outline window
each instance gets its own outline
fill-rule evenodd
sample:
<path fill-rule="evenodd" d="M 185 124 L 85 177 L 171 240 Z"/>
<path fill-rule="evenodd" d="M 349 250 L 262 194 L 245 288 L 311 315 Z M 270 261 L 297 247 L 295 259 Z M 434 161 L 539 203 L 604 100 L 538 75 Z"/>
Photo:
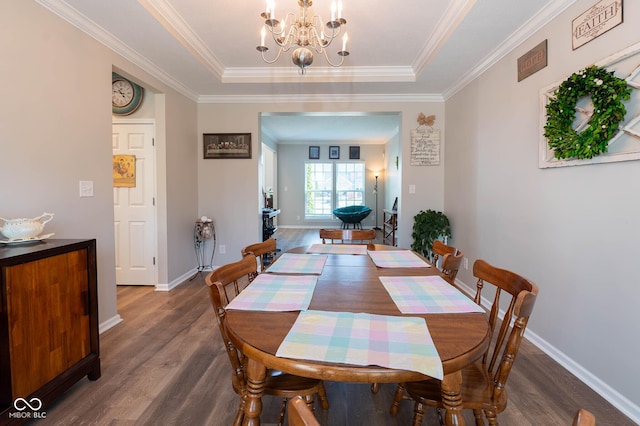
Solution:
<path fill-rule="evenodd" d="M 315 218 L 330 217 L 332 213 L 333 197 L 333 163 L 314 163 L 305 163 L 305 218 Z"/>
<path fill-rule="evenodd" d="M 354 205 L 364 205 L 364 198 L 365 170 L 364 163 L 348 162 L 350 163 L 336 163 L 336 208 Z"/>
<path fill-rule="evenodd" d="M 314 162 L 305 164 L 305 219 L 331 219 L 333 208 L 353 205 L 364 205 L 365 166 L 364 162 L 353 162 L 323 163 Z"/>

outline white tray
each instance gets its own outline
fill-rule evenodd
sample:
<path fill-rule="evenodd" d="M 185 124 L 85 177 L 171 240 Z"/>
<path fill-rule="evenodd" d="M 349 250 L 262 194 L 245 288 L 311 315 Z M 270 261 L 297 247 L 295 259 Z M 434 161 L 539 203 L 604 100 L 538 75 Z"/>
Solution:
<path fill-rule="evenodd" d="M 14 239 L 4 240 L 0 240 L 0 244 L 22 244 L 40 241 L 51 237 L 56 234 L 52 233 L 48 233 L 50 234 L 44 234 L 36 237 L 24 238 Z"/>

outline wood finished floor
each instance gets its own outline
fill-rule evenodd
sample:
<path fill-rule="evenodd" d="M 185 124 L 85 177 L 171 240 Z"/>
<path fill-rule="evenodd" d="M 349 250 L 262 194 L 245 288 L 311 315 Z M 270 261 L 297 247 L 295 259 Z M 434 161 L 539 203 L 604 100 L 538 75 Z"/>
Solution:
<path fill-rule="evenodd" d="M 75 385 L 52 405 L 46 408 L 47 418 L 37 421 L 37 425 L 231 425 L 239 400 L 231 388 L 229 363 L 221 341 L 202 274 L 190 282 L 186 282 L 170 292 L 156 292 L 150 287 L 117 287 L 118 310 L 124 321 L 100 336 L 102 377 L 94 382 L 85 379 Z M 502 425 L 569 425 L 578 407 L 588 408 L 596 417 L 598 425 L 635 425 L 606 401 L 526 340 L 522 346 L 508 384 L 509 400 L 508 409 L 497 417 Z M 383 384 L 379 393 L 373 396 L 368 385 L 328 382 L 326 386 L 331 408 L 325 412 L 318 405 L 316 413 L 322 425 L 411 425 L 413 403 L 403 400 L 398 416 L 393 417 L 387 412 L 396 386 Z M 285 251 L 296 246 L 318 242 L 317 231 L 282 229 L 277 232 L 278 247 Z M 262 423 L 268 425 L 277 422 L 280 400 L 265 396 Z M 422 424 L 438 425 L 436 415 L 430 411 Z M 464 413 L 468 425 L 474 424 L 470 413 Z"/>

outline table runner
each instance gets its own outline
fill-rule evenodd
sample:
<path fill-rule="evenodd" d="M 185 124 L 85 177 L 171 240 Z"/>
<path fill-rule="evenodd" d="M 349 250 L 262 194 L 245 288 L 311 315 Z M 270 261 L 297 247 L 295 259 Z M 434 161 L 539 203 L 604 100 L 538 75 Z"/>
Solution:
<path fill-rule="evenodd" d="M 339 254 L 342 255 L 367 255 L 367 245 L 341 244 L 313 244 L 307 251 L 307 253 Z"/>
<path fill-rule="evenodd" d="M 423 260 L 410 250 L 386 250 L 382 251 L 367 251 L 376 266 L 384 268 L 422 267 L 430 267 L 431 265 Z"/>
<path fill-rule="evenodd" d="M 402 314 L 445 313 L 485 312 L 482 308 L 454 287 L 439 276 L 413 276 L 393 277 L 378 277 Z"/>
<path fill-rule="evenodd" d="M 309 274 L 321 274 L 327 258 L 327 255 L 298 254 L 284 253 L 264 272 L 271 273 L 286 273 Z"/>
<path fill-rule="evenodd" d="M 318 278 L 317 276 L 292 276 L 259 274 L 251 284 L 244 289 L 227 305 L 226 309 L 270 311 L 287 311 L 306 310 L 309 306 Z"/>
<path fill-rule="evenodd" d="M 390 368 L 414 371 L 439 379 L 443 378 L 442 364 L 425 322 L 423 318 L 387 316 L 362 313 L 332 312 L 309 310 L 301 313 L 275 354 L 280 357 L 342 363 L 357 365 L 376 365 Z"/>

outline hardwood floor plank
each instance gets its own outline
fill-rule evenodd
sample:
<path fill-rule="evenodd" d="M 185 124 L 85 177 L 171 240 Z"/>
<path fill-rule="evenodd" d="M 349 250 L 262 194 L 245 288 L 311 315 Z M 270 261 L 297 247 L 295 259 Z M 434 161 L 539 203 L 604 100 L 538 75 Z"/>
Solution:
<path fill-rule="evenodd" d="M 231 425 L 240 399 L 232 390 L 230 365 L 220 337 L 204 280 L 201 274 L 192 281 L 187 281 L 168 293 L 156 292 L 150 287 L 118 287 L 118 308 L 124 321 L 101 335 L 102 378 L 94 382 L 84 379 L 75 385 L 46 410 L 47 418 L 37 421 L 37 425 L 107 425 L 111 426 L 152 425 Z M 635 425 L 614 407 L 525 339 L 507 385 L 509 400 L 508 408 L 497 417 L 502 425 L 532 426 L 549 425 L 570 425 L 575 412 L 581 407 L 589 409 L 596 417 L 598 425 L 629 426 Z M 398 415 L 394 417 L 388 412 L 395 390 L 395 384 L 381 384 L 378 394 L 372 394 L 368 384 L 325 382 L 331 409 L 324 411 L 316 402 L 316 415 L 322 425 L 358 425 L 391 426 L 412 424 L 413 401 L 402 401 Z M 279 229 L 276 235 L 279 249 L 285 250 L 298 246 L 320 242 L 317 230 L 301 229 Z M 281 399 L 265 396 L 261 420 L 266 426 L 277 422 Z M 438 424 L 435 410 L 427 410 L 423 424 Z M 473 415 L 465 412 L 464 417 L 468 425 L 474 424 Z"/>

